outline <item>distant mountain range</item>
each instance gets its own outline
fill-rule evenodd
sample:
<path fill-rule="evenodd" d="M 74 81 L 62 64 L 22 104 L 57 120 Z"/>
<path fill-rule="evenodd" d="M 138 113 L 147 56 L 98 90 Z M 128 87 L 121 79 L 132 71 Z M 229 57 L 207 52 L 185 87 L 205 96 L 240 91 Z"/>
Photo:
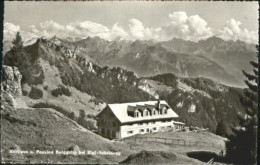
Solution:
<path fill-rule="evenodd" d="M 187 41 L 179 39 L 174 39 L 165 42 L 145 41 L 137 40 L 133 42 L 127 41 L 114 41 L 110 42 L 98 37 L 91 38 L 87 38 L 71 43 L 74 47 L 77 46 L 79 52 L 82 56 L 86 56 L 103 66 L 118 66 L 136 73 L 139 77 L 148 76 L 164 73 L 172 73 L 179 76 L 195 78 L 196 77 L 202 77 L 209 78 L 215 81 L 231 86 L 245 87 L 244 78 L 242 74 L 242 70 L 251 71 L 249 61 L 253 60 L 257 60 L 257 54 L 255 45 L 246 43 L 241 41 L 225 41 L 219 38 L 215 37 L 208 38 L 207 40 L 202 40 L 197 42 Z"/>
<path fill-rule="evenodd" d="M 223 39 L 216 37 L 211 37 L 206 40 L 202 40 L 197 42 L 186 41 L 179 39 L 173 39 L 166 42 L 162 42 L 163 47 L 170 51 L 184 53 L 193 56 L 203 56 L 221 66 L 230 74 L 234 76 L 238 82 L 234 84 L 239 86 L 244 87 L 244 77 L 241 71 L 243 69 L 249 72 L 253 69 L 250 67 L 249 61 L 257 60 L 257 54 L 256 45 L 252 44 L 248 44 L 244 42 L 239 40 L 235 42 L 233 41 L 224 41 Z"/>
<path fill-rule="evenodd" d="M 156 42 L 151 40 L 147 41 L 143 41 L 137 40 L 133 42 L 124 40 L 114 41 L 108 41 L 97 37 L 81 39 L 80 38 L 74 39 L 73 38 L 61 39 L 54 36 L 50 41 L 59 45 L 63 45 L 69 48 L 82 57 L 102 66 L 116 66 L 135 72 L 139 77 L 150 76 L 163 73 L 172 73 L 178 76 L 195 78 L 198 77 L 203 77 L 211 79 L 220 83 L 225 84 L 230 86 L 245 87 L 244 78 L 242 72 L 242 68 L 250 73 L 251 69 L 249 62 L 253 60 L 257 60 L 257 54 L 255 45 L 246 43 L 241 41 L 225 41 L 217 37 L 213 37 L 203 40 L 197 42 L 187 41 L 175 38 L 171 40 L 162 42 Z M 12 41 L 4 41 L 4 53 L 9 49 Z M 30 45 L 37 40 L 34 38 L 23 43 L 26 45 Z"/>
<path fill-rule="evenodd" d="M 180 116 L 180 121 L 184 121 L 188 125 L 193 125 L 208 128 L 214 132 L 217 126 L 220 121 L 226 121 L 229 128 L 237 124 L 237 113 L 244 113 L 244 109 L 240 103 L 239 99 L 243 94 L 243 89 L 231 87 L 227 86 L 204 77 L 214 77 L 228 82 L 232 81 L 231 76 L 225 69 L 215 62 L 202 55 L 194 55 L 178 53 L 167 50 L 162 43 L 145 43 L 142 41 L 129 42 L 123 41 L 117 41 L 109 42 L 97 37 L 84 39 L 76 42 L 72 42 L 55 37 L 49 40 L 45 39 L 38 39 L 33 43 L 27 46 L 17 54 L 13 54 L 10 50 L 6 53 L 3 59 L 3 65 L 16 66 L 22 74 L 22 90 L 26 90 L 36 87 L 43 90 L 43 98 L 39 101 L 49 101 L 61 98 L 59 104 L 66 104 L 68 109 L 75 112 L 75 106 L 78 112 L 79 107 L 83 107 L 89 112 L 94 113 L 91 109 L 92 104 L 90 98 L 93 98 L 95 103 L 116 103 L 162 99 L 166 100 L 169 104 Z M 52 96 L 52 91 L 60 87 L 61 84 L 72 90 L 72 96 L 60 96 L 56 97 Z M 25 100 L 30 100 L 26 102 L 34 105 L 35 101 L 24 95 Z M 111 67 L 104 65 L 117 66 Z M 81 98 L 89 98 L 85 100 Z"/>

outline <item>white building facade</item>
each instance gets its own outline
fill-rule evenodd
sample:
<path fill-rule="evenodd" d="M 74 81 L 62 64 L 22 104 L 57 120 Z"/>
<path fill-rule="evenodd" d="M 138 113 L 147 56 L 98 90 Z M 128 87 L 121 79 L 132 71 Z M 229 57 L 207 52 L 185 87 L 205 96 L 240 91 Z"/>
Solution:
<path fill-rule="evenodd" d="M 119 139 L 124 138 L 138 134 L 150 133 L 154 132 L 163 131 L 171 129 L 180 129 L 184 127 L 184 123 L 174 121 L 178 116 L 169 106 L 163 99 L 162 101 L 151 101 L 130 103 L 116 104 L 110 104 L 105 108 L 97 115 L 98 119 L 97 126 L 98 124 L 98 134 L 104 137 L 111 139 Z"/>

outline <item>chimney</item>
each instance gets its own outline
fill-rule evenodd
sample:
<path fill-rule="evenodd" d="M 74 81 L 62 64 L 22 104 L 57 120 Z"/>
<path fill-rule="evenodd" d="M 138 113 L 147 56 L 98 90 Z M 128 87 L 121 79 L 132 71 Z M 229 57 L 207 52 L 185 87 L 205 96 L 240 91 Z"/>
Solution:
<path fill-rule="evenodd" d="M 160 109 L 160 100 L 157 101 L 157 107 L 159 111 Z"/>

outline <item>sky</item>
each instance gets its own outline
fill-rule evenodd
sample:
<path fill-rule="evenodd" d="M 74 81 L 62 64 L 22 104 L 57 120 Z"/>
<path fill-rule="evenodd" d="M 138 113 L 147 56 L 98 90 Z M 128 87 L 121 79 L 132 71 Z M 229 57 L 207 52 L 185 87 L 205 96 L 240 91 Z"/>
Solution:
<path fill-rule="evenodd" d="M 172 1 L 164 2 L 117 2 L 119 1 L 111 2 L 63 2 L 5 2 L 4 29 L 4 39 L 14 38 L 15 32 L 20 31 L 23 38 L 39 37 L 40 36 L 50 37 L 54 35 L 64 38 L 69 37 L 78 37 L 97 36 L 109 40 L 121 39 L 132 40 L 151 40 L 162 41 L 169 40 L 173 38 L 179 38 L 187 40 L 196 41 L 213 36 L 217 36 L 227 40 L 240 40 L 251 43 L 258 43 L 258 2 L 214 2 L 190 1 L 176 2 Z"/>

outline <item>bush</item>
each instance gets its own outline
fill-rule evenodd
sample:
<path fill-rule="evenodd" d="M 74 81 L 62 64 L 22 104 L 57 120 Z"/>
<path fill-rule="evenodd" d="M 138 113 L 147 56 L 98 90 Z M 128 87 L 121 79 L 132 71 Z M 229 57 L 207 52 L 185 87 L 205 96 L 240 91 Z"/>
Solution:
<path fill-rule="evenodd" d="M 220 136 L 227 137 L 227 133 L 228 135 L 227 131 L 227 127 L 228 127 L 226 122 L 223 120 L 221 120 L 218 124 L 216 130 L 216 134 Z"/>
<path fill-rule="evenodd" d="M 85 126 L 87 129 L 97 131 L 98 129 L 97 125 L 97 121 L 93 119 L 87 119 L 85 123 Z"/>
<path fill-rule="evenodd" d="M 60 88 L 56 88 L 58 89 L 51 90 L 53 91 L 51 92 L 53 96 L 58 97 L 60 95 L 62 95 L 62 92 Z"/>
<path fill-rule="evenodd" d="M 77 123 L 85 128 L 86 128 L 93 131 L 97 131 L 98 129 L 97 125 L 97 121 L 96 120 L 91 118 L 92 119 L 86 118 L 86 116 L 85 111 L 81 109 L 80 112 L 78 119 L 77 117 L 76 117 L 74 112 L 70 112 L 70 111 L 62 107 L 51 103 L 41 102 L 33 105 L 33 108 L 51 108 L 63 114 L 67 117 L 77 122 Z M 92 115 L 87 115 L 90 116 Z"/>
<path fill-rule="evenodd" d="M 95 116 L 96 115 L 91 114 L 87 114 L 87 118 L 93 118 L 94 120 Z"/>
<path fill-rule="evenodd" d="M 68 117 L 69 115 L 69 114 L 68 110 L 67 110 L 60 106 L 49 103 L 41 102 L 39 103 L 37 103 L 33 105 L 33 108 L 51 108 L 58 111 L 59 112 L 63 114 Z"/>
<path fill-rule="evenodd" d="M 58 95 L 62 95 L 71 96 L 72 94 L 72 93 L 67 87 L 60 85 L 60 86 L 52 91 L 52 95 L 56 97 L 60 96 Z"/>
<path fill-rule="evenodd" d="M 28 91 L 23 89 L 22 92 L 23 96 L 28 96 L 29 91 L 28 93 Z"/>
<path fill-rule="evenodd" d="M 48 90 L 48 85 L 46 85 L 45 87 L 44 85 L 44 90 Z"/>
<path fill-rule="evenodd" d="M 95 117 L 94 115 L 90 114 L 89 113 L 86 117 L 85 111 L 81 109 L 80 112 L 77 122 L 79 122 L 77 123 L 90 130 L 98 131 L 96 130 L 98 130 L 97 126 L 97 122 L 94 117 Z"/>
<path fill-rule="evenodd" d="M 85 124 L 85 119 L 86 115 L 84 110 L 81 109 L 79 115 L 77 122 L 81 125 L 84 126 Z"/>
<path fill-rule="evenodd" d="M 39 99 L 43 97 L 43 93 L 41 89 L 36 87 L 32 87 L 32 88 L 29 94 L 29 97 L 33 99 Z"/>
<path fill-rule="evenodd" d="M 75 114 L 76 113 L 72 112 L 68 114 L 70 115 L 68 117 L 73 120 L 75 120 Z"/>

